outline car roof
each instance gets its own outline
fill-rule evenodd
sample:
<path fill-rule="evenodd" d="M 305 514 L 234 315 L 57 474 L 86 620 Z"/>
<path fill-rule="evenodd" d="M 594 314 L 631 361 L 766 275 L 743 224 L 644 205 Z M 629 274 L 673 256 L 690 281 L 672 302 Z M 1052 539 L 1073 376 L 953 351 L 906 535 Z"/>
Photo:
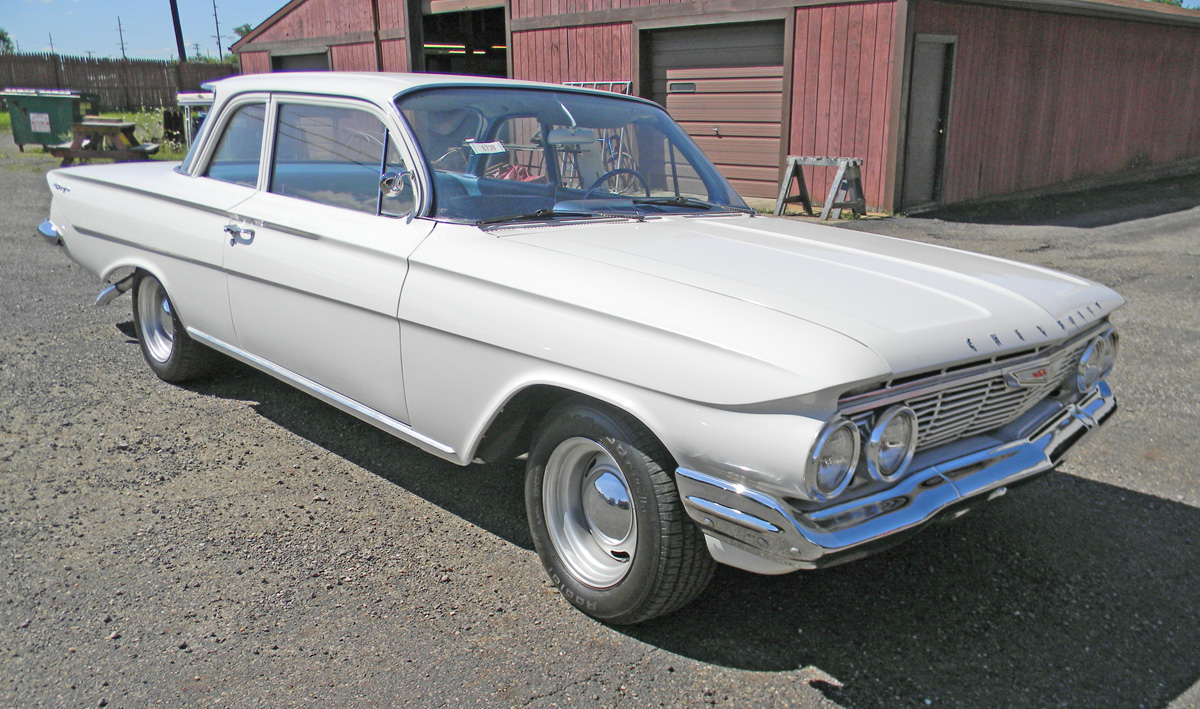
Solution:
<path fill-rule="evenodd" d="M 280 72 L 231 76 L 204 85 L 215 90 L 221 102 L 236 94 L 253 91 L 358 97 L 384 104 L 391 102 L 397 94 L 416 88 L 440 86 L 470 86 L 551 88 L 568 91 L 591 91 L 557 84 L 513 80 L 501 78 L 427 73 L 412 74 L 369 72 L 320 72 Z"/>

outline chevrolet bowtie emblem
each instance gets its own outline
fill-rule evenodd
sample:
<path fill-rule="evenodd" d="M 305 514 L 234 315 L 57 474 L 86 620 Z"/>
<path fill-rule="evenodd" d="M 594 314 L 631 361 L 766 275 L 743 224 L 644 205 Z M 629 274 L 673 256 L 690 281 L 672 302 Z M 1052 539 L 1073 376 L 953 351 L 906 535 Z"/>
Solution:
<path fill-rule="evenodd" d="M 1050 372 L 1044 364 L 1038 364 L 1022 368 L 1005 371 L 1004 376 L 1006 383 L 1011 387 L 1015 388 L 1033 386 L 1046 382 Z"/>

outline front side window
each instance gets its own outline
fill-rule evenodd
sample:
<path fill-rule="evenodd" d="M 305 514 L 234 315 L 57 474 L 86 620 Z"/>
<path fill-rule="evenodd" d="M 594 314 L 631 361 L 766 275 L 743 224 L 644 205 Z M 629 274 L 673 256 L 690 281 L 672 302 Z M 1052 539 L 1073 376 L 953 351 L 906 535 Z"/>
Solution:
<path fill-rule="evenodd" d="M 257 184 L 266 112 L 264 103 L 251 103 L 239 107 L 226 125 L 205 175 L 218 180 L 253 187 Z"/>
<path fill-rule="evenodd" d="M 385 197 L 380 192 L 380 178 L 389 171 L 399 173 L 406 169 L 404 161 L 382 122 L 370 112 L 349 108 L 285 103 L 280 105 L 269 190 L 274 193 L 368 213 L 403 214 L 410 210 L 412 204 L 411 181 L 404 181 L 405 191 L 398 195 Z"/>
<path fill-rule="evenodd" d="M 685 133 L 661 108 L 647 102 L 618 97 L 547 89 L 495 88 L 474 86 L 428 89 L 400 96 L 396 103 L 417 140 L 432 177 L 435 217 L 470 222 L 548 210 L 662 213 L 702 210 L 746 210 L 745 204 Z"/>

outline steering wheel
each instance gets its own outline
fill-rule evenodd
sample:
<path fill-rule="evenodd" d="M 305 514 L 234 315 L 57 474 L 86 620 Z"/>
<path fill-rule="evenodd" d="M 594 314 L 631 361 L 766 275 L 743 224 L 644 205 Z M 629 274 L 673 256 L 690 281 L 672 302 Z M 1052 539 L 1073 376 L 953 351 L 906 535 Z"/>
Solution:
<path fill-rule="evenodd" d="M 651 196 L 648 182 L 640 173 L 633 169 L 629 168 L 618 168 L 609 171 L 599 176 L 585 192 L 582 198 L 585 200 L 589 198 L 609 179 L 614 176 L 621 174 L 628 174 L 637 178 L 642 184 L 646 198 Z"/>

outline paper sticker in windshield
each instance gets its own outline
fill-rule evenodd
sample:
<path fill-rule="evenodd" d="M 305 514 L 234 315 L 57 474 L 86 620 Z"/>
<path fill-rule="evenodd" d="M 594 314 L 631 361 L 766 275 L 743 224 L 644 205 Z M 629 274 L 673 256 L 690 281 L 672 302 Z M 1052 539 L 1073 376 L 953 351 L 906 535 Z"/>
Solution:
<path fill-rule="evenodd" d="M 507 152 L 502 142 L 487 142 L 483 143 L 473 142 L 468 144 L 474 154 L 494 154 Z"/>

